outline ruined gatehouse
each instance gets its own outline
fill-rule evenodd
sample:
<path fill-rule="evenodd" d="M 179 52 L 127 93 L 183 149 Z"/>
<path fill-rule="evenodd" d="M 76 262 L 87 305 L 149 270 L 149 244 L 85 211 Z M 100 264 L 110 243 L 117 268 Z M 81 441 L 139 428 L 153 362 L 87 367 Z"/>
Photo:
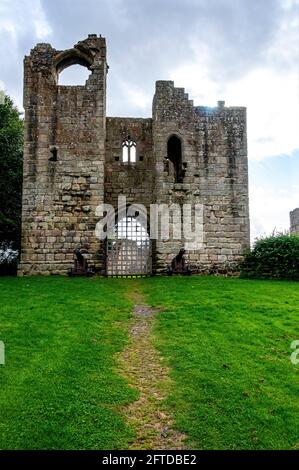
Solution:
<path fill-rule="evenodd" d="M 246 109 L 242 107 L 225 107 L 223 100 L 214 108 L 194 105 L 183 88 L 177 88 L 172 81 L 157 81 L 153 99 L 152 118 L 106 117 L 106 83 L 108 70 L 105 38 L 92 34 L 72 48 L 64 51 L 56 50 L 49 44 L 38 44 L 24 60 L 24 87 L 25 133 L 22 222 L 22 249 L 19 274 L 65 274 L 72 265 L 74 249 L 84 246 L 88 252 L 89 263 L 99 274 L 151 274 L 164 272 L 174 256 L 185 245 L 187 262 L 196 273 L 224 273 L 236 270 L 244 252 L 249 246 L 248 171 L 247 162 Z M 183 234 L 180 240 L 172 236 L 172 229 L 168 238 L 153 240 L 150 235 L 150 221 L 140 226 L 133 216 L 118 218 L 115 223 L 114 237 L 105 241 L 97 239 L 95 228 L 99 218 L 95 209 L 104 202 L 117 207 L 118 195 L 125 195 L 128 203 L 143 204 L 149 213 L 151 204 L 203 205 L 202 245 L 198 247 L 186 244 Z M 79 64 L 91 70 L 85 86 L 58 86 L 59 73 L 73 64 Z"/>

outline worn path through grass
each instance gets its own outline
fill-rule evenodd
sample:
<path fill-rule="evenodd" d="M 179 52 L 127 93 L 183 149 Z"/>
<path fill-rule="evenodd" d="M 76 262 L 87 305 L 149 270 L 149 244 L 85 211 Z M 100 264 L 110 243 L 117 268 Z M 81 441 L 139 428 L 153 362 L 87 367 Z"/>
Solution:
<path fill-rule="evenodd" d="M 0 365 L 0 449 L 178 449 L 187 447 L 197 449 L 298 449 L 299 409 L 298 399 L 299 367 L 291 362 L 291 343 L 299 338 L 299 291 L 297 282 L 259 281 L 190 276 L 185 277 L 138 279 L 65 278 L 61 277 L 0 278 L 0 339 L 5 345 L 5 365 Z"/>
<path fill-rule="evenodd" d="M 139 281 L 147 303 L 152 307 L 161 309 L 153 328 L 154 344 L 162 355 L 170 369 L 171 388 L 166 400 L 169 412 L 174 417 L 177 428 L 187 434 L 187 445 L 194 449 L 299 449 L 299 404 L 298 400 L 299 366 L 292 363 L 290 359 L 292 341 L 299 339 L 299 291 L 297 282 L 264 281 L 192 276 L 191 277 L 155 278 Z"/>
<path fill-rule="evenodd" d="M 134 304 L 133 317 L 131 321 L 129 336 L 129 344 L 119 355 L 119 373 L 128 380 L 130 385 L 139 391 L 139 399 L 122 408 L 123 413 L 127 418 L 128 422 L 134 429 L 136 437 L 129 445 L 129 449 L 184 449 L 185 435 L 173 429 L 173 420 L 163 403 L 169 391 L 170 386 L 169 369 L 163 362 L 162 357 L 152 343 L 152 329 L 154 317 L 159 311 L 146 305 L 140 290 L 140 283 L 132 281 L 129 291 L 129 295 Z"/>

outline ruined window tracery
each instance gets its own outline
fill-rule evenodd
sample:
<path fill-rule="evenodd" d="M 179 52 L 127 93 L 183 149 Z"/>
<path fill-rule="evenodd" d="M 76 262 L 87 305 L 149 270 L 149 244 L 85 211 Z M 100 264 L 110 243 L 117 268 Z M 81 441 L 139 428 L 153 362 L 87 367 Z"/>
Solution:
<path fill-rule="evenodd" d="M 122 146 L 122 159 L 123 163 L 136 163 L 136 142 L 129 136 L 123 141 Z"/>

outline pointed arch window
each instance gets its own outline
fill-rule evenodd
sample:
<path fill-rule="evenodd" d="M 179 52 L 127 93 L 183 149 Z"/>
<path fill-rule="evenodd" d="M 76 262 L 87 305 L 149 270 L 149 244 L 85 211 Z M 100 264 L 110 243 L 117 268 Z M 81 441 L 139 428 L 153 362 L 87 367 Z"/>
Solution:
<path fill-rule="evenodd" d="M 122 162 L 125 163 L 136 163 L 136 142 L 129 136 L 123 141 L 122 146 Z"/>

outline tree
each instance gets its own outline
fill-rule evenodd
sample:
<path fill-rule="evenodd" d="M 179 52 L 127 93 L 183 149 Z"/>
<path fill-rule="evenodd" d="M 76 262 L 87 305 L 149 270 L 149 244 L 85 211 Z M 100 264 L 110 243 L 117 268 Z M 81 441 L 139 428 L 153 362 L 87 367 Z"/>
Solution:
<path fill-rule="evenodd" d="M 0 242 L 7 241 L 12 241 L 15 246 L 19 249 L 21 234 L 21 205 L 22 183 L 22 166 L 23 144 L 23 124 L 18 111 L 9 97 L 1 94 L 0 99 L 0 199 L 1 203 L 0 208 Z"/>

